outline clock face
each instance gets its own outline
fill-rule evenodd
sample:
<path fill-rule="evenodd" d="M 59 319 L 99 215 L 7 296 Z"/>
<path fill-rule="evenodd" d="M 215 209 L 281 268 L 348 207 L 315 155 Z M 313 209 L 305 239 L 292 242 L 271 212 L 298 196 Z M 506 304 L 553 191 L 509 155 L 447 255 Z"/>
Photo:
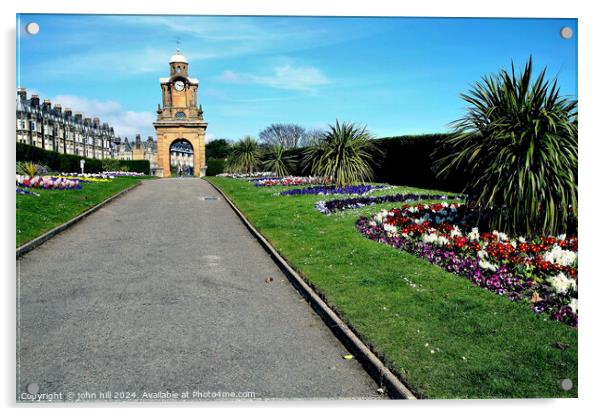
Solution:
<path fill-rule="evenodd" d="M 184 89 L 185 85 L 183 81 L 179 80 L 177 81 L 176 81 L 174 85 L 176 90 L 179 91 L 185 90 Z"/>
<path fill-rule="evenodd" d="M 177 112 L 176 114 L 176 118 L 181 119 L 185 118 L 185 113 L 183 112 Z"/>

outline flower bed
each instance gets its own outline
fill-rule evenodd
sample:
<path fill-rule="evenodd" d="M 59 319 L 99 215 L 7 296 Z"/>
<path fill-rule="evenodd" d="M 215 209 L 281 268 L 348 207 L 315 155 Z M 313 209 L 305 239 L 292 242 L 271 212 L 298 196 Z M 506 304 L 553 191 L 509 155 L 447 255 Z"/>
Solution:
<path fill-rule="evenodd" d="M 34 192 L 27 189 L 16 187 L 16 193 L 18 194 L 35 196 L 39 197 L 40 196 L 39 194 Z"/>
<path fill-rule="evenodd" d="M 329 215 L 337 211 L 341 211 L 390 202 L 416 201 L 421 200 L 436 200 L 459 199 L 463 199 L 466 197 L 462 195 L 457 195 L 417 194 L 395 194 L 391 195 L 369 196 L 340 199 L 334 199 L 326 201 L 318 201 L 315 205 L 318 210 L 324 214 Z"/>
<path fill-rule="evenodd" d="M 62 179 L 78 180 L 83 183 L 100 182 L 110 182 L 114 177 L 107 176 L 106 178 L 98 177 L 86 176 L 76 177 L 78 176 L 64 175 L 60 175 L 55 178 Z"/>
<path fill-rule="evenodd" d="M 271 177 L 275 176 L 275 172 L 256 172 L 252 173 L 222 173 L 215 175 L 218 177 L 225 177 L 238 179 L 261 178 Z"/>
<path fill-rule="evenodd" d="M 144 173 L 135 172 L 113 171 L 107 171 L 99 173 L 79 173 L 73 172 L 71 173 L 61 172 L 61 176 L 65 177 L 86 178 L 108 179 L 112 179 L 119 176 L 132 177 L 145 176 Z"/>
<path fill-rule="evenodd" d="M 382 185 L 350 185 L 342 187 L 337 187 L 333 185 L 328 186 L 315 186 L 304 188 L 299 188 L 282 191 L 280 195 L 321 195 L 339 194 L 360 195 L 386 188 Z"/>
<path fill-rule="evenodd" d="M 103 172 L 102 174 L 111 176 L 116 177 L 137 177 L 146 176 L 146 174 L 145 173 L 137 172 L 133 172 L 113 171 L 106 171 L 108 172 Z"/>
<path fill-rule="evenodd" d="M 273 180 L 279 180 L 283 178 L 281 177 L 261 177 L 257 178 L 246 178 L 249 182 L 253 182 L 254 183 L 258 181 Z"/>
<path fill-rule="evenodd" d="M 288 177 L 279 178 L 275 179 L 271 178 L 262 179 L 255 181 L 255 186 L 261 187 L 274 186 L 289 186 L 312 185 L 319 185 L 328 184 L 333 182 L 330 178 L 308 177 L 298 177 L 290 176 Z"/>
<path fill-rule="evenodd" d="M 24 188 L 32 188 L 52 190 L 64 190 L 81 189 L 81 182 L 78 180 L 67 179 L 47 176 L 41 177 L 42 176 L 27 177 L 29 176 L 16 175 L 16 186 Z"/>
<path fill-rule="evenodd" d="M 461 204 L 438 203 L 430 205 L 404 206 L 400 209 L 384 210 L 372 218 L 360 217 L 357 222 L 357 229 L 367 238 L 390 245 L 418 256 L 449 271 L 468 278 L 476 285 L 514 300 L 528 299 L 536 313 L 548 313 L 554 319 L 572 326 L 577 326 L 578 319 L 577 256 L 578 242 L 577 238 L 541 236 L 527 240 L 521 237 L 514 239 L 501 232 L 482 232 L 474 226 L 479 213 Z"/>

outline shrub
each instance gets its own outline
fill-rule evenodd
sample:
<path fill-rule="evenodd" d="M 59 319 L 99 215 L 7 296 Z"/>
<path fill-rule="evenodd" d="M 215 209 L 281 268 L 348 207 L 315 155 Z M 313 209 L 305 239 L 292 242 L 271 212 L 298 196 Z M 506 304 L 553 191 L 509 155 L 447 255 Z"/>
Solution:
<path fill-rule="evenodd" d="M 261 163 L 260 159 L 261 153 L 257 142 L 254 138 L 247 136 L 234 145 L 230 156 L 226 163 L 226 168 L 229 172 L 238 173 L 251 173 L 259 167 Z"/>
<path fill-rule="evenodd" d="M 328 178 L 332 178 L 337 186 L 342 186 L 370 181 L 375 176 L 370 161 L 374 161 L 375 157 L 380 152 L 373 145 L 370 134 L 365 127 L 359 127 L 352 123 L 342 122 L 337 121 L 335 125 L 331 125 L 329 130 L 312 145 L 307 148 L 304 153 L 303 163 L 308 167 L 312 175 Z"/>
<path fill-rule="evenodd" d="M 522 71 L 517 74 L 513 64 L 510 72 L 503 70 L 495 76 L 487 76 L 475 84 L 470 91 L 461 97 L 469 104 L 468 114 L 453 123 L 454 134 L 447 140 L 451 151 L 440 158 L 437 164 L 440 175 L 445 177 L 451 169 L 467 165 L 473 180 L 466 184 L 464 191 L 473 197 L 480 207 L 494 210 L 490 227 L 508 232 L 532 235 L 536 232 L 547 234 L 559 234 L 567 231 L 572 213 L 576 215 L 577 203 L 577 101 L 561 97 L 556 80 L 547 81 L 545 68 L 534 80 L 532 62 L 530 58 Z"/>
<path fill-rule="evenodd" d="M 103 171 L 111 172 L 120 170 L 120 165 L 119 160 L 115 159 L 105 159 L 103 160 L 102 161 L 102 165 Z"/>
<path fill-rule="evenodd" d="M 265 171 L 275 172 L 277 176 L 286 176 L 290 174 L 290 168 L 294 165 L 294 161 L 292 157 L 286 154 L 284 146 L 281 144 L 276 144 L 269 149 L 264 156 L 263 164 Z"/>
<path fill-rule="evenodd" d="M 206 155 L 207 159 L 224 159 L 228 157 L 231 152 L 231 146 L 229 141 L 225 139 L 214 139 L 206 144 L 206 149 L 205 147 Z"/>

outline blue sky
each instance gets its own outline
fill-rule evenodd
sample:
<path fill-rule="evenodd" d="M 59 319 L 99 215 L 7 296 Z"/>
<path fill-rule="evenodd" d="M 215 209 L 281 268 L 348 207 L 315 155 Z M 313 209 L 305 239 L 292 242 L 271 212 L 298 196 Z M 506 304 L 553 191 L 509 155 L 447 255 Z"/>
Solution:
<path fill-rule="evenodd" d="M 190 60 L 190 75 L 199 79 L 199 98 L 209 123 L 208 137 L 237 139 L 247 134 L 256 136 L 261 129 L 273 122 L 293 122 L 309 128 L 323 128 L 337 119 L 365 124 L 376 137 L 448 131 L 448 123 L 462 115 L 465 105 L 458 96 L 483 75 L 509 68 L 511 60 L 522 66 L 531 54 L 537 71 L 547 65 L 550 76 L 558 76 L 562 95 L 577 96 L 577 21 L 573 19 L 490 19 L 279 17 L 32 15 L 22 15 L 18 19 L 17 84 L 48 98 L 112 124 L 120 136 L 154 135 L 152 124 L 160 97 L 159 77 L 168 75 L 168 62 L 179 38 L 182 51 Z M 26 35 L 23 28 L 30 20 L 41 25 L 37 36 Z M 576 35 L 568 41 L 558 35 L 563 26 L 570 26 Z"/>

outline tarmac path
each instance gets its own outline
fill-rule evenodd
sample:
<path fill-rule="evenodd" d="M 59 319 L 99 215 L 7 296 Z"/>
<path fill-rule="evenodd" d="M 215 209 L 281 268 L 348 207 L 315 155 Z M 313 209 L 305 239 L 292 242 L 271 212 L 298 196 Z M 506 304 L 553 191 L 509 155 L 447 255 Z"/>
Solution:
<path fill-rule="evenodd" d="M 19 259 L 17 266 L 17 401 L 29 401 L 24 391 L 53 394 L 57 400 L 101 400 L 173 398 L 176 393 L 180 400 L 204 398 L 225 399 L 232 391 L 237 399 L 296 398 L 378 398 L 377 385 L 356 361 L 341 358 L 347 352 L 249 232 L 229 206 L 207 182 L 193 178 L 175 178 L 147 181 Z"/>

